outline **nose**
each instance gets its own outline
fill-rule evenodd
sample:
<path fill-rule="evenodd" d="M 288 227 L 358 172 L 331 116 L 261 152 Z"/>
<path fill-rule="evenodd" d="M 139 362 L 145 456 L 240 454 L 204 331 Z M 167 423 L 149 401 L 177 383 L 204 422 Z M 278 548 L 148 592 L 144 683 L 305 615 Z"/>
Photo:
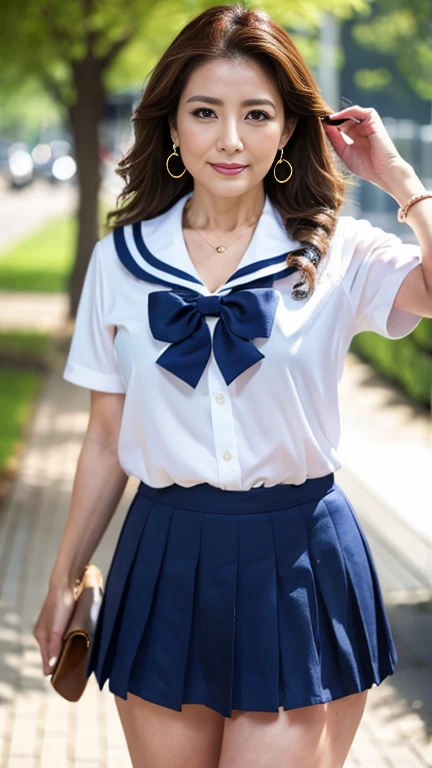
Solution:
<path fill-rule="evenodd" d="M 243 145 L 238 128 L 236 119 L 234 118 L 220 118 L 220 132 L 217 144 L 218 151 L 225 151 L 230 154 L 236 151 L 243 151 Z"/>

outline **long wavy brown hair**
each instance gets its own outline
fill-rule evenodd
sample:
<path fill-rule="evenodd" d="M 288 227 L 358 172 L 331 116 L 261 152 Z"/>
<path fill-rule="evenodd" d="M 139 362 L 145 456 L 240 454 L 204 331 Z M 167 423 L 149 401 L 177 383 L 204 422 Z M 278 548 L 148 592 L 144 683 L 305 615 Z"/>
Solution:
<path fill-rule="evenodd" d="M 193 190 L 194 179 L 187 171 L 181 179 L 174 179 L 167 173 L 165 164 L 172 147 L 168 118 L 172 117 L 174 122 L 180 96 L 193 70 L 203 63 L 216 58 L 250 58 L 259 63 L 273 79 L 282 97 L 286 119 L 294 116 L 298 118 L 296 127 L 284 149 L 284 157 L 291 162 L 294 172 L 287 184 L 280 184 L 274 179 L 273 164 L 263 180 L 264 190 L 280 214 L 288 235 L 302 245 L 287 255 L 287 265 L 302 271 L 302 279 L 293 286 L 293 298 L 309 297 L 314 290 L 319 266 L 327 254 L 337 221 L 337 213 L 344 201 L 348 176 L 338 164 L 337 157 L 323 128 L 321 117 L 334 111 L 323 99 L 311 72 L 288 33 L 264 11 L 248 9 L 238 4 L 213 6 L 191 20 L 176 37 L 154 67 L 131 119 L 134 129 L 134 143 L 118 164 L 116 171 L 126 183 L 117 200 L 117 208 L 107 213 L 107 230 L 154 217 L 166 211 L 183 196 Z"/>

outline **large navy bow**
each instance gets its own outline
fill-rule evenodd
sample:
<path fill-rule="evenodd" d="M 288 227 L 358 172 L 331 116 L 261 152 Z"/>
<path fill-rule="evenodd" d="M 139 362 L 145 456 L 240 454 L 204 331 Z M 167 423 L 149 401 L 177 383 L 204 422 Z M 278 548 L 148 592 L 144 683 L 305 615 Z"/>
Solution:
<path fill-rule="evenodd" d="M 152 334 L 156 339 L 171 343 L 155 362 L 195 388 L 199 381 L 211 354 L 212 341 L 209 327 L 205 320 L 206 315 L 220 316 L 213 333 L 213 348 L 215 359 L 227 385 L 231 383 L 237 376 L 264 357 L 250 340 L 256 337 L 269 337 L 273 327 L 278 301 L 278 293 L 270 287 L 241 288 L 226 295 L 203 295 L 189 289 L 163 290 L 151 292 L 148 297 L 149 322 Z M 264 280 L 263 285 L 269 285 Z"/>

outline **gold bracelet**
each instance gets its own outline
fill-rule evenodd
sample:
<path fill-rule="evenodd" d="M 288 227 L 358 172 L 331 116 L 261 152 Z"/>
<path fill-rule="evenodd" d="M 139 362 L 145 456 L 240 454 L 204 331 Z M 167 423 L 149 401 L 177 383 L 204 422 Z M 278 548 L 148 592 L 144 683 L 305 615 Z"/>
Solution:
<path fill-rule="evenodd" d="M 409 209 L 414 203 L 426 198 L 432 198 L 432 192 L 427 192 L 418 194 L 412 196 L 405 205 L 400 207 L 397 215 L 398 221 L 402 223 L 406 221 L 407 214 Z"/>
<path fill-rule="evenodd" d="M 85 574 L 89 566 L 89 562 L 84 568 L 80 577 L 75 578 L 72 587 L 74 598 L 75 600 L 78 597 L 81 590 L 82 582 Z"/>

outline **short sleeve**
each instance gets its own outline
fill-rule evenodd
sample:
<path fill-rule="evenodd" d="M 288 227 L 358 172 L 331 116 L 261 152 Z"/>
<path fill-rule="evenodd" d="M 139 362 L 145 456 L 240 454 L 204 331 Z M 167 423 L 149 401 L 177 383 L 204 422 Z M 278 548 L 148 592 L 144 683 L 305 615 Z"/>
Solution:
<path fill-rule="evenodd" d="M 63 379 L 79 386 L 101 391 L 115 393 L 122 393 L 126 391 L 120 375 L 113 345 L 114 333 L 114 326 L 106 324 L 104 320 L 104 283 L 100 260 L 99 242 L 93 250 L 87 269 L 77 310 L 73 335 L 63 375 Z"/>
<path fill-rule="evenodd" d="M 404 279 L 409 272 L 422 262 L 420 245 L 405 243 L 397 236 L 371 224 L 368 220 L 346 217 L 349 221 L 348 235 L 343 247 L 346 251 L 344 255 L 346 269 L 343 280 L 354 317 L 354 335 L 363 331 L 373 331 L 380 335 L 390 339 L 397 339 L 408 335 L 420 322 L 423 317 L 393 306 L 395 298 Z"/>

